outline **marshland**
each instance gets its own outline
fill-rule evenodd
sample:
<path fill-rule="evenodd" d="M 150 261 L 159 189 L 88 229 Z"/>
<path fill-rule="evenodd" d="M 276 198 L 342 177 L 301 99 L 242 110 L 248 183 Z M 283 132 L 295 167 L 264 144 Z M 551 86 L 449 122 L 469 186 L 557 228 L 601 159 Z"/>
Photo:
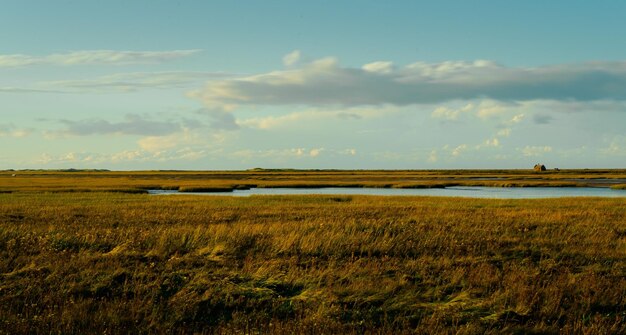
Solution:
<path fill-rule="evenodd" d="M 440 188 L 458 186 L 519 187 L 609 187 L 617 189 L 626 187 L 626 170 L 621 169 L 591 170 L 580 169 L 543 171 L 539 172 L 525 169 L 511 170 L 315 170 L 263 169 L 257 168 L 244 171 L 118 171 L 96 170 L 40 170 L 0 171 L 0 192 L 40 191 L 49 192 L 85 192 L 96 191 L 137 193 L 145 193 L 149 190 L 177 190 L 181 192 L 223 192 L 237 189 L 260 188 L 322 188 L 329 187 L 352 188 Z"/>
<path fill-rule="evenodd" d="M 239 197 L 181 195 L 165 198 L 144 194 L 148 190 L 213 190 L 260 187 L 445 187 L 454 185 L 502 187 L 563 186 L 621 187 L 626 170 L 570 170 L 536 173 L 528 170 L 488 171 L 303 171 L 258 169 L 249 171 L 162 171 L 140 172 L 82 171 L 4 171 L 0 175 L 0 333 L 95 333 L 427 333 L 450 334 L 518 333 L 565 333 L 614 334 L 626 332 L 626 198 L 489 199 L 342 195 L 259 196 Z"/>
<path fill-rule="evenodd" d="M 626 334 L 626 19 L 626 1 L 336 1 L 34 1 L 0 1 L 0 335 L 124 334 Z"/>

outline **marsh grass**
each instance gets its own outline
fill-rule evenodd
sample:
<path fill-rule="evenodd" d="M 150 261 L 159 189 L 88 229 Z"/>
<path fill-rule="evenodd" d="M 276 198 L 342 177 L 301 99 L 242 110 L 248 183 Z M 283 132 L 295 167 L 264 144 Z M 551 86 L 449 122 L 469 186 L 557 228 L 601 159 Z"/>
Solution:
<path fill-rule="evenodd" d="M 256 187 L 265 188 L 308 188 L 341 187 L 396 188 L 437 188 L 453 186 L 530 187 L 564 187 L 595 186 L 610 187 L 612 181 L 626 180 L 626 170 L 569 170 L 538 172 L 527 170 L 476 170 L 388 171 L 292 170 L 256 170 L 248 171 L 141 171 L 137 172 L 85 171 L 76 170 L 68 171 L 0 171 L 0 192 L 85 192 L 89 191 L 142 193 L 149 189 L 162 190 L 179 190 L 183 192 L 203 192 L 226 191 Z"/>
<path fill-rule="evenodd" d="M 191 196 L 165 197 L 105 192 L 50 193 L 20 192 L 0 195 L 0 333 L 255 333 L 440 333 L 444 334 L 523 333 L 626 333 L 626 200 L 591 198 L 527 200 L 493 200 L 420 197 L 310 196 L 195 197 Z"/>

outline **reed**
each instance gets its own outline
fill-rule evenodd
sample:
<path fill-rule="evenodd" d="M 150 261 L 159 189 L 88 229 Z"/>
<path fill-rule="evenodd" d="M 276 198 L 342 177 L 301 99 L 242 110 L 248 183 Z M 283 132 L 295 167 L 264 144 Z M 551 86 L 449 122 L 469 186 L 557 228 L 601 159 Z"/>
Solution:
<path fill-rule="evenodd" d="M 27 192 L 98 191 L 103 192 L 128 190 L 129 193 L 152 189 L 161 190 L 201 190 L 205 188 L 207 193 L 213 190 L 240 189 L 255 187 L 274 188 L 279 187 L 298 188 L 345 187 L 393 188 L 424 188 L 454 186 L 527 187 L 570 187 L 587 186 L 606 187 L 619 182 L 626 179 L 626 170 L 572 170 L 550 171 L 538 173 L 530 170 L 421 170 L 410 171 L 328 170 L 257 170 L 246 171 L 87 171 L 75 170 L 53 171 L 0 171 L 0 192 Z"/>
<path fill-rule="evenodd" d="M 421 197 L 326 196 L 253 196 L 248 198 L 181 195 L 170 197 L 92 191 L 59 193 L 25 191 L 0 194 L 0 333 L 14 334 L 39 333 L 374 333 L 625 333 L 626 325 L 626 199 L 583 198 L 528 200 L 500 200 Z"/>

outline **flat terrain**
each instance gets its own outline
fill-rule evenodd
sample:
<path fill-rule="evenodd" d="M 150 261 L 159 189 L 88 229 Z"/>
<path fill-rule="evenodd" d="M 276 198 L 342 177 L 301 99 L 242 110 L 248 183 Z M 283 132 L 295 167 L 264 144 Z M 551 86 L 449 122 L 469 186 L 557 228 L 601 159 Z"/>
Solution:
<path fill-rule="evenodd" d="M 75 170 L 53 171 L 0 171 L 0 192 L 40 191 L 53 192 L 69 192 L 108 191 L 133 193 L 144 192 L 149 189 L 175 190 L 191 192 L 225 191 L 255 187 L 299 187 L 303 188 L 328 187 L 422 188 L 456 186 L 536 187 L 541 186 L 566 187 L 586 186 L 601 187 L 626 187 L 626 170 L 568 170 L 536 172 L 529 170 L 383 170 L 275 170 L 253 169 L 246 171 L 117 171 L 93 171 Z"/>
<path fill-rule="evenodd" d="M 0 193 L 0 334 L 167 333 L 403 333 L 481 334 L 486 333 L 565 333 L 626 334 L 626 199 L 574 198 L 532 200 L 502 200 L 417 197 L 330 196 L 270 196 L 245 198 L 183 195 L 170 198 L 121 192 L 155 186 L 212 186 L 208 173 L 189 173 L 177 178 L 177 173 L 51 172 L 25 176 L 20 172 L 8 172 L 0 178 L 0 184 L 5 193 Z M 245 177 L 229 181 L 234 185 L 243 180 L 292 181 L 288 175 L 264 171 L 254 177 L 242 172 Z M 417 182 L 416 173 L 407 172 L 403 182 Z M 624 176 L 611 170 L 605 176 Z M 385 184 L 389 173 L 379 172 Z M 580 173 L 575 178 L 591 176 Z"/>

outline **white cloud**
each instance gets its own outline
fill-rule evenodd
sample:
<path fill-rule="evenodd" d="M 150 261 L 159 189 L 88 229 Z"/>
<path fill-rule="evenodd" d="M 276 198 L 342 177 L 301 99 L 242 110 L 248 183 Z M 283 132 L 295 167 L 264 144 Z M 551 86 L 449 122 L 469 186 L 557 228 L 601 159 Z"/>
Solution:
<path fill-rule="evenodd" d="M 379 62 L 374 62 L 363 65 L 362 69 L 368 72 L 384 74 L 388 74 L 392 72 L 394 69 L 393 63 L 392 62 L 384 61 L 377 61 Z"/>
<path fill-rule="evenodd" d="M 281 116 L 269 116 L 256 118 L 252 118 L 237 120 L 237 124 L 241 126 L 252 128 L 263 129 L 269 129 L 283 126 L 290 123 L 295 122 L 299 122 L 303 120 L 311 119 L 315 119 L 320 117 L 314 113 L 302 112 L 297 112 Z"/>
<path fill-rule="evenodd" d="M 507 107 L 500 103 L 494 101 L 488 100 L 483 100 L 477 108 L 477 116 L 482 119 L 492 118 L 496 116 L 499 116 L 505 113 L 507 109 Z"/>
<path fill-rule="evenodd" d="M 209 147 L 213 147 L 224 142 L 227 137 L 221 133 L 208 133 L 202 129 L 190 129 L 186 128 L 178 132 L 164 136 L 149 136 L 139 139 L 137 142 L 141 150 L 153 153 L 173 149 L 192 148 L 195 150 L 203 150 Z"/>
<path fill-rule="evenodd" d="M 155 116 L 130 114 L 126 115 L 125 120 L 120 122 L 113 122 L 101 119 L 71 120 L 57 120 L 66 127 L 60 130 L 44 131 L 44 136 L 49 139 L 65 138 L 69 136 L 92 136 L 96 135 L 117 136 L 143 136 L 138 142 L 139 146 L 144 150 L 152 152 L 164 149 L 178 147 L 182 144 L 190 144 L 213 143 L 224 138 L 224 132 L 238 128 L 233 115 L 227 111 L 201 109 L 195 113 L 208 119 L 208 123 L 203 120 L 185 118 L 174 115 L 168 118 L 161 116 L 158 122 Z M 50 121 L 45 119 L 41 121 Z"/>
<path fill-rule="evenodd" d="M 203 150 L 195 150 L 192 148 L 180 148 L 182 149 L 156 151 L 134 150 L 126 150 L 118 152 L 110 153 L 82 152 L 70 152 L 59 155 L 42 154 L 35 162 L 39 164 L 54 166 L 66 166 L 78 167 L 89 166 L 102 167 L 111 164 L 149 162 L 188 161 L 193 161 L 207 156 L 210 152 Z"/>
<path fill-rule="evenodd" d="M 29 65 L 36 63 L 36 58 L 25 55 L 17 54 L 11 55 L 0 55 L 0 67 L 15 67 Z"/>
<path fill-rule="evenodd" d="M 19 54 L 5 55 L 0 55 L 0 67 L 16 67 L 47 64 L 50 65 L 61 65 L 65 66 L 74 65 L 96 64 L 115 65 L 123 65 L 147 63 L 159 63 L 189 56 L 199 52 L 201 50 L 183 50 L 161 51 L 127 51 L 105 50 L 87 50 L 83 51 L 79 51 L 41 56 L 35 56 Z"/>
<path fill-rule="evenodd" d="M 523 114 L 517 114 L 519 115 L 515 115 L 509 122 L 511 124 L 515 124 L 520 122 L 524 119 L 525 115 Z"/>
<path fill-rule="evenodd" d="M 357 153 L 356 149 L 337 149 L 313 148 L 295 147 L 297 148 L 273 149 L 259 149 L 255 150 L 249 149 L 238 150 L 225 155 L 231 158 L 239 159 L 245 162 L 253 162 L 263 160 L 269 160 L 275 162 L 293 162 L 293 159 L 304 160 L 316 159 L 323 156 L 355 156 Z"/>
<path fill-rule="evenodd" d="M 151 158 L 156 158 L 162 156 L 162 152 L 154 153 L 152 156 L 145 152 L 136 150 L 137 151 L 133 151 L 128 150 L 121 152 L 110 155 L 99 156 L 100 161 L 106 161 L 108 160 L 112 162 L 127 161 L 143 160 Z"/>
<path fill-rule="evenodd" d="M 308 156 L 315 157 L 319 156 L 324 149 L 322 148 L 314 148 L 316 149 L 311 149 Z"/>
<path fill-rule="evenodd" d="M 486 75 L 491 70 L 500 70 L 504 68 L 492 61 L 486 60 L 477 60 L 473 62 L 463 61 L 447 61 L 436 63 L 416 62 L 405 67 L 410 70 L 412 70 L 407 72 L 406 80 L 438 79 L 442 79 L 458 81 L 472 80 L 471 75 L 475 72 L 479 71 Z"/>
<path fill-rule="evenodd" d="M 11 124 L 0 124 L 0 137 L 9 137 L 20 138 L 28 136 L 31 132 L 31 130 L 27 129 L 18 128 Z"/>
<path fill-rule="evenodd" d="M 617 136 L 612 139 L 607 147 L 600 149 L 600 153 L 604 155 L 611 156 L 626 156 L 626 137 L 622 136 Z"/>
<path fill-rule="evenodd" d="M 284 56 L 283 59 L 283 63 L 284 65 L 289 67 L 297 64 L 300 60 L 301 56 L 301 52 L 299 50 L 295 50 L 290 53 Z"/>
<path fill-rule="evenodd" d="M 305 156 L 306 148 L 289 148 L 287 149 L 276 149 L 254 150 L 248 149 L 238 150 L 227 155 L 231 157 L 241 159 L 245 161 L 251 161 L 253 160 L 264 159 L 285 160 L 291 158 L 300 158 Z"/>
<path fill-rule="evenodd" d="M 475 105 L 471 103 L 469 103 L 464 106 L 460 108 L 456 109 L 443 106 L 437 108 L 432 112 L 431 116 L 434 118 L 439 118 L 451 121 L 455 121 L 458 120 L 460 115 L 474 111 Z"/>
<path fill-rule="evenodd" d="M 469 151 L 477 152 L 478 151 L 487 148 L 500 148 L 501 146 L 500 140 L 496 137 L 488 139 L 479 144 L 472 146 L 466 144 L 462 144 L 457 146 L 453 149 L 450 150 L 449 146 L 447 145 L 443 147 L 443 150 L 449 150 L 451 157 L 459 157 L 465 153 Z M 434 156 L 432 161 L 429 156 L 429 161 L 435 162 L 437 159 L 437 153 L 434 149 L 432 153 L 431 151 L 431 156 Z"/>
<path fill-rule="evenodd" d="M 493 121 L 499 121 L 501 126 L 511 126 L 522 121 L 526 115 L 520 111 L 532 110 L 533 107 L 526 103 L 514 103 L 502 102 L 491 100 L 482 100 L 478 101 L 472 101 L 461 107 L 439 106 L 431 113 L 431 117 L 448 121 L 459 121 L 463 115 L 470 115 L 486 122 Z M 512 113 L 518 113 L 511 117 Z M 456 101 L 453 105 L 457 105 Z M 503 119 L 510 117 L 510 119 Z"/>
<path fill-rule="evenodd" d="M 378 108 L 349 108 L 336 110 L 310 109 L 279 116 L 270 116 L 239 119 L 236 121 L 238 125 L 245 127 L 261 129 L 271 129 L 285 127 L 295 123 L 303 123 L 321 120 L 356 120 L 380 117 L 384 115 L 389 115 L 398 112 L 398 108 L 386 107 L 380 107 Z"/>
<path fill-rule="evenodd" d="M 531 68 L 502 66 L 490 61 L 426 63 L 415 63 L 407 66 L 394 68 L 389 62 L 378 62 L 367 64 L 361 68 L 341 67 L 335 58 L 325 58 L 308 63 L 296 68 L 210 82 L 204 89 L 194 92 L 192 96 L 201 99 L 208 105 L 307 105 L 312 106 L 335 105 L 349 106 L 389 104 L 396 105 L 427 104 L 458 100 L 483 99 L 511 103 L 536 100 L 581 101 L 614 100 L 626 100 L 626 61 L 588 63 L 547 66 Z M 479 116 L 487 118 L 503 113 L 507 105 L 480 106 Z"/>
<path fill-rule="evenodd" d="M 506 128 L 499 130 L 496 135 L 500 137 L 506 137 L 510 136 L 511 132 L 511 128 Z"/>
<path fill-rule="evenodd" d="M 141 149 L 150 152 L 158 152 L 162 150 L 169 149 L 173 148 L 179 145 L 179 138 L 178 133 L 177 135 L 163 136 L 153 136 L 145 137 L 141 139 L 137 142 Z"/>
<path fill-rule="evenodd" d="M 523 154 L 523 155 L 527 157 L 536 156 L 540 156 L 546 153 L 548 153 L 552 151 L 552 147 L 550 146 L 526 146 L 521 150 Z"/>
<path fill-rule="evenodd" d="M 67 127 L 63 130 L 56 133 L 59 135 L 66 135 L 83 136 L 111 134 L 126 135 L 165 135 L 174 133 L 188 127 L 197 127 L 199 122 L 183 121 L 155 121 L 140 115 L 128 114 L 124 122 L 112 122 L 101 119 L 92 119 L 73 121 L 75 120 L 58 120 Z"/>
<path fill-rule="evenodd" d="M 466 150 L 469 147 L 465 144 L 461 144 L 452 150 L 452 156 L 456 157 L 460 156 L 462 152 Z"/>
<path fill-rule="evenodd" d="M 40 82 L 39 86 L 68 93 L 95 92 L 99 93 L 118 92 L 132 92 L 144 89 L 166 89 L 182 87 L 187 87 L 205 82 L 212 79 L 229 77 L 229 74 L 218 72 L 192 72 L 173 71 L 169 72 L 149 72 L 119 73 L 86 80 L 69 80 Z"/>
<path fill-rule="evenodd" d="M 500 142 L 498 138 L 496 137 L 494 137 L 494 138 L 486 140 L 484 143 L 485 146 L 490 147 L 496 147 L 500 146 Z"/>

